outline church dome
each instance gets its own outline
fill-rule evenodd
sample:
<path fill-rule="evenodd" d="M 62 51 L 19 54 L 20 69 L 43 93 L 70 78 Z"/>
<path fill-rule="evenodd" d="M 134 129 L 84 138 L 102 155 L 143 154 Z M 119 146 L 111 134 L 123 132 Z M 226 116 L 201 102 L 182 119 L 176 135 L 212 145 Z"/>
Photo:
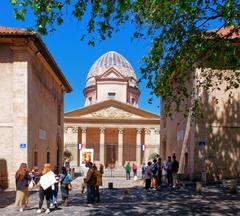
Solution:
<path fill-rule="evenodd" d="M 86 86 L 90 86 L 95 84 L 95 80 L 94 77 L 99 76 L 100 76 L 110 68 L 112 67 L 114 68 L 125 77 L 132 77 L 136 80 L 137 80 L 136 75 L 131 65 L 128 61 L 126 61 L 128 60 L 118 53 L 114 51 L 110 51 L 98 58 L 91 68 L 89 72 L 87 77 L 87 81 Z"/>

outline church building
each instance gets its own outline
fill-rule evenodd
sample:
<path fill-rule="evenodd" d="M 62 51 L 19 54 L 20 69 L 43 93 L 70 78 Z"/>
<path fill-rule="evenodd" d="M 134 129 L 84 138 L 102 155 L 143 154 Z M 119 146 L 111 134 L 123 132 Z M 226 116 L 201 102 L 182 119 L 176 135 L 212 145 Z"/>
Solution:
<path fill-rule="evenodd" d="M 64 137 L 65 149 L 69 150 L 73 156 L 72 166 L 80 166 L 82 162 L 81 152 L 85 149 L 92 149 L 93 155 L 93 159 L 95 163 L 101 163 L 107 166 L 111 165 L 122 166 L 128 161 L 137 163 L 139 165 L 148 160 L 152 153 L 160 153 L 160 137 L 159 133 L 160 127 L 160 116 L 138 108 L 138 103 L 140 91 L 137 85 L 137 78 L 134 70 L 131 65 L 123 56 L 116 52 L 110 51 L 102 56 L 94 63 L 89 72 L 86 81 L 86 85 L 83 91 L 85 98 L 85 107 L 65 113 L 64 120 Z"/>

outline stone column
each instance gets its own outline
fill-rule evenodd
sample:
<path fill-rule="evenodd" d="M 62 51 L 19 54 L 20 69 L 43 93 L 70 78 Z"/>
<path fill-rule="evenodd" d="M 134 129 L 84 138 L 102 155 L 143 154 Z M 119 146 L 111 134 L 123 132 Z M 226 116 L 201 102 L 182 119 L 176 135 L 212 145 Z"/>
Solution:
<path fill-rule="evenodd" d="M 139 167 L 141 164 L 141 131 L 142 129 L 140 128 L 135 129 L 137 130 L 136 139 L 136 162 Z"/>
<path fill-rule="evenodd" d="M 79 155 L 78 151 L 79 151 L 77 147 L 78 141 L 78 127 L 74 126 L 65 126 L 64 129 L 64 144 L 67 149 L 71 152 L 73 157 L 73 161 L 71 161 L 71 165 L 73 166 L 77 166 L 79 163 Z"/>
<path fill-rule="evenodd" d="M 144 154 L 144 160 L 146 164 L 148 162 L 150 153 L 152 151 L 151 147 L 152 148 L 150 141 L 151 130 L 149 128 L 145 128 L 144 130 L 145 134 L 145 138 L 144 143 L 146 146 L 146 148 Z"/>
<path fill-rule="evenodd" d="M 118 166 L 123 166 L 123 130 L 124 129 L 120 128 L 118 130 L 119 134 L 118 132 Z"/>
<path fill-rule="evenodd" d="M 86 148 L 86 132 L 87 128 L 81 128 L 82 130 L 82 142 L 83 148 Z"/>
<path fill-rule="evenodd" d="M 100 149 L 99 147 L 100 151 L 100 159 L 99 159 L 101 164 L 102 162 L 104 165 L 105 160 L 104 156 L 104 152 L 105 148 L 104 150 L 105 138 L 105 133 L 104 135 L 105 128 L 100 128 Z"/>

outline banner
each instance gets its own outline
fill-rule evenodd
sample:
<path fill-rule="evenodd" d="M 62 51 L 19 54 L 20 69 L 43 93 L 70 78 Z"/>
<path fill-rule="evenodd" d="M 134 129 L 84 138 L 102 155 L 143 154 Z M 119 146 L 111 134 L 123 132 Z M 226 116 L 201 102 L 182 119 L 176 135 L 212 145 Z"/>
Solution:
<path fill-rule="evenodd" d="M 80 166 L 85 166 L 86 162 L 86 161 L 90 161 L 93 162 L 94 160 L 94 149 L 89 149 L 85 148 L 81 150 L 80 153 Z"/>

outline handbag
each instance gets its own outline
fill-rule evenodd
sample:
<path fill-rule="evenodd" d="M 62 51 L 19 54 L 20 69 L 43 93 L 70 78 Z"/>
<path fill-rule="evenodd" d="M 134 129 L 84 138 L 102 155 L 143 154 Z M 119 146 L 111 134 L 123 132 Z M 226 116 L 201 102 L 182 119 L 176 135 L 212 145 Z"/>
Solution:
<path fill-rule="evenodd" d="M 72 186 L 70 182 L 68 185 L 68 190 L 71 191 L 72 190 Z"/>
<path fill-rule="evenodd" d="M 35 183 L 33 179 L 32 178 L 28 186 L 30 188 L 28 189 L 33 189 L 35 187 Z"/>

